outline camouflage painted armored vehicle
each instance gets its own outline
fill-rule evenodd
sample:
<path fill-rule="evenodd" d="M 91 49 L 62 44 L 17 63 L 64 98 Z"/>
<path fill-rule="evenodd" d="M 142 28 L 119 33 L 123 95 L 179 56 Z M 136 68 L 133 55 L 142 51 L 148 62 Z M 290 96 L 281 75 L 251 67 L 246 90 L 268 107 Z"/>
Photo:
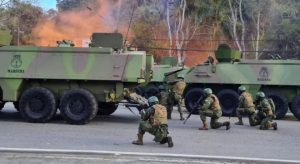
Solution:
<path fill-rule="evenodd" d="M 186 67 L 178 66 L 177 67 L 177 62 L 176 58 L 172 57 L 165 57 L 161 60 L 160 64 L 153 64 L 147 67 L 152 69 L 145 72 L 147 72 L 146 78 L 147 77 L 148 77 L 147 81 L 148 82 L 143 85 L 136 87 L 136 92 L 141 95 L 145 97 L 147 97 L 156 96 L 159 92 L 159 86 L 162 85 L 171 84 L 175 83 L 178 77 L 184 77 L 184 76 L 188 69 Z M 148 59 L 147 61 L 152 61 L 151 63 L 155 63 L 153 62 L 153 56 L 149 55 L 148 57 L 152 59 Z"/>
<path fill-rule="evenodd" d="M 300 60 L 248 60 L 244 61 L 240 59 L 240 52 L 232 50 L 226 45 L 220 45 L 216 53 L 217 64 L 213 58 L 202 64 L 195 66 L 189 70 L 185 77 L 185 81 L 188 83 L 185 93 L 185 103 L 187 110 L 192 111 L 198 99 L 201 97 L 203 88 L 210 87 L 218 97 L 222 106 L 223 114 L 227 116 L 232 116 L 235 114 L 235 110 L 238 104 L 238 95 L 237 90 L 240 85 L 244 85 L 253 95 L 260 90 L 266 93 L 266 95 L 274 100 L 276 108 L 276 114 L 277 118 L 283 118 L 289 108 L 298 119 L 300 119 L 300 78 L 298 74 L 300 71 Z"/>
<path fill-rule="evenodd" d="M 2 108 L 5 102 L 13 102 L 19 110 L 22 116 L 29 122 L 46 122 L 50 120 L 59 108 L 61 114 L 66 121 L 72 124 L 84 124 L 94 118 L 98 111 L 102 114 L 108 115 L 112 113 L 116 110 L 118 102 L 123 98 L 123 89 L 128 88 L 132 90 L 140 83 L 145 82 L 146 58 L 146 53 L 143 51 L 135 51 L 125 52 L 119 50 L 123 42 L 121 34 L 104 34 L 99 33 L 93 34 L 91 48 L 78 48 L 70 46 L 51 47 L 9 46 L 0 47 L 0 107 Z"/>

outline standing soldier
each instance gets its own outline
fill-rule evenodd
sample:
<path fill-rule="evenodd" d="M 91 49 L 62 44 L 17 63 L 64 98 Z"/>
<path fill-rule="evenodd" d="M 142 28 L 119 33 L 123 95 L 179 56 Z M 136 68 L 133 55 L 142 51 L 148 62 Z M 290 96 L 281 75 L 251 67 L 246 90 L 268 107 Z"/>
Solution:
<path fill-rule="evenodd" d="M 200 117 L 203 123 L 203 127 L 198 129 L 201 130 L 208 130 L 208 125 L 206 121 L 206 117 L 211 117 L 211 120 L 210 125 L 212 129 L 216 129 L 222 127 L 222 126 L 226 126 L 226 130 L 229 130 L 230 128 L 230 122 L 228 121 L 221 123 L 222 122 L 218 122 L 218 120 L 222 115 L 222 113 L 221 106 L 220 106 L 218 98 L 213 94 L 212 95 L 212 91 L 210 88 L 206 88 L 205 90 L 204 88 L 204 93 L 203 95 L 205 99 L 203 104 L 200 108 L 199 111 Z"/>
<path fill-rule="evenodd" d="M 254 126 L 255 122 L 254 118 L 255 116 L 255 107 L 253 101 L 252 95 L 248 92 L 246 90 L 245 86 L 241 86 L 238 88 L 238 92 L 240 95 L 239 100 L 239 104 L 237 109 L 236 110 L 236 114 L 238 118 L 238 122 L 234 123 L 237 125 L 244 125 L 242 118 L 243 115 L 247 115 L 249 118 L 249 124 L 252 126 Z"/>
<path fill-rule="evenodd" d="M 171 112 L 173 112 L 169 110 L 171 110 L 170 107 L 169 102 L 168 104 L 169 93 L 170 92 L 166 91 L 165 87 L 162 85 L 159 86 L 159 91 L 160 91 L 158 95 L 157 96 L 159 99 L 159 103 L 162 105 L 167 108 L 167 118 L 170 119 L 171 119 Z"/>
<path fill-rule="evenodd" d="M 258 111 L 255 118 L 255 124 L 252 126 L 260 125 L 260 130 L 267 130 L 273 127 L 273 130 L 277 130 L 277 124 L 276 122 L 272 122 L 275 117 L 275 112 L 273 100 L 266 98 L 264 92 L 259 91 L 261 92 L 257 92 L 256 97 L 256 110 Z"/>
<path fill-rule="evenodd" d="M 166 108 L 158 103 L 159 102 L 157 96 L 153 96 L 148 99 L 149 106 L 151 106 L 147 109 L 141 111 L 141 119 L 142 119 L 139 125 L 139 130 L 137 135 L 138 139 L 132 142 L 132 144 L 141 145 L 143 145 L 143 135 L 144 135 L 146 131 L 155 136 L 154 141 L 159 143 L 162 144 L 168 143 L 168 147 L 173 147 L 172 137 L 168 136 L 167 114 Z"/>
<path fill-rule="evenodd" d="M 169 95 L 169 102 L 168 100 L 170 111 L 170 115 L 169 119 L 171 119 L 171 112 L 172 114 L 174 104 L 177 103 L 178 109 L 178 111 L 180 115 L 180 120 L 184 120 L 182 109 L 183 97 L 182 97 L 184 89 L 185 89 L 186 85 L 185 81 L 184 83 L 184 79 L 183 75 L 178 75 L 178 81 L 174 84 L 173 89 L 172 89 L 170 94 Z"/>

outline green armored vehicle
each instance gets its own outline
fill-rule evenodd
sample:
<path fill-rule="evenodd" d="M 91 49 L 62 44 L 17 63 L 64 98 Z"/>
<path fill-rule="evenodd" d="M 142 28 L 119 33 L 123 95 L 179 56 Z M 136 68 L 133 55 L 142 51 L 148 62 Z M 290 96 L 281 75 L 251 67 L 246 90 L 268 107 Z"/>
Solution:
<path fill-rule="evenodd" d="M 71 43 L 67 41 L 59 42 L 64 45 L 57 47 L 5 46 L 0 47 L 0 110 L 3 107 L 5 102 L 14 102 L 15 106 L 26 120 L 30 122 L 46 122 L 51 119 L 59 108 L 61 114 L 66 121 L 72 124 L 84 124 L 94 118 L 97 113 L 108 115 L 113 113 L 117 108 L 118 102 L 123 99 L 123 89 L 128 88 L 132 90 L 139 84 L 145 82 L 146 58 L 146 53 L 143 51 L 121 51 L 123 40 L 121 34 L 115 33 L 109 34 L 93 33 L 91 47 L 87 48 L 80 48 L 72 47 Z"/>
<path fill-rule="evenodd" d="M 171 84 L 175 83 L 178 77 L 184 77 L 184 76 L 188 69 L 185 67 L 181 66 L 177 66 L 177 62 L 176 58 L 172 57 L 165 57 L 161 60 L 160 64 L 154 64 L 150 66 L 147 67 L 152 69 L 148 71 L 146 71 L 147 73 L 146 77 L 148 77 L 147 81 L 148 82 L 143 85 L 136 87 L 136 92 L 141 95 L 145 97 L 147 97 L 156 96 L 160 91 L 159 92 L 159 87 L 160 85 Z M 154 58 L 150 55 L 147 57 L 152 58 L 146 61 L 153 61 L 153 59 Z M 150 63 L 155 63 L 153 62 L 152 62 Z"/>
<path fill-rule="evenodd" d="M 213 58 L 202 64 L 192 67 L 185 76 L 185 80 L 188 84 L 185 90 L 185 103 L 187 110 L 192 111 L 194 108 L 195 104 L 202 94 L 202 90 L 207 87 L 212 88 L 213 92 L 218 96 L 223 110 L 223 115 L 230 116 L 235 115 L 235 111 L 238 104 L 238 96 L 237 89 L 240 85 L 244 85 L 255 96 L 256 92 L 260 90 L 266 93 L 266 95 L 274 100 L 276 108 L 276 115 L 278 119 L 284 117 L 287 112 L 289 107 L 293 114 L 300 120 L 300 76 L 297 75 L 300 71 L 300 60 L 246 60 L 244 61 L 240 59 L 241 55 L 240 52 L 232 50 L 226 45 L 220 45 L 216 53 L 217 64 Z"/>

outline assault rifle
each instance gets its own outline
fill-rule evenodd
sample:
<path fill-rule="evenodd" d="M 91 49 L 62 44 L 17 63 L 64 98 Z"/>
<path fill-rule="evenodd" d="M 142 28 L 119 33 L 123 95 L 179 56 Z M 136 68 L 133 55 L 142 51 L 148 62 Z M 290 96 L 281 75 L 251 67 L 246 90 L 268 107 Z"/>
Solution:
<path fill-rule="evenodd" d="M 187 117 L 184 121 L 183 124 L 185 124 L 190 117 L 197 109 L 197 108 L 201 102 L 202 101 L 202 97 L 204 96 L 201 96 L 197 101 L 191 111 Z"/>
<path fill-rule="evenodd" d="M 140 112 L 144 109 L 148 108 L 148 105 L 144 104 L 133 103 L 127 102 L 120 102 L 119 104 L 126 107 L 129 111 L 135 115 L 137 115 L 137 114 L 133 112 L 131 108 L 133 107 L 137 109 L 138 109 L 139 113 Z"/>

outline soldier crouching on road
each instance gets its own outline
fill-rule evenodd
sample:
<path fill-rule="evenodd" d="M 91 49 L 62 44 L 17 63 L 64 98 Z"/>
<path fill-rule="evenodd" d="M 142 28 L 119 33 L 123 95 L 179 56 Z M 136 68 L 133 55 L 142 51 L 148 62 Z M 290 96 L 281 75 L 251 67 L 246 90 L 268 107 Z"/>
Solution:
<path fill-rule="evenodd" d="M 241 86 L 238 88 L 238 92 L 240 95 L 239 100 L 239 104 L 237 109 L 236 110 L 236 114 L 238 118 L 238 122 L 234 123 L 237 125 L 244 125 L 242 118 L 243 115 L 247 115 L 249 118 L 249 124 L 252 126 L 254 126 L 255 122 L 255 118 L 254 120 L 255 114 L 255 104 L 254 106 L 252 95 L 248 92 L 246 90 L 245 86 Z"/>
<path fill-rule="evenodd" d="M 212 91 L 210 88 L 206 88 L 205 90 L 204 88 L 204 95 L 203 95 L 205 99 L 203 105 L 200 107 L 199 111 L 200 117 L 203 123 L 203 127 L 198 129 L 201 130 L 208 130 L 208 125 L 206 121 L 206 117 L 211 117 L 211 121 L 210 124 L 212 129 L 216 129 L 222 127 L 222 126 L 226 126 L 226 130 L 229 130 L 230 128 L 230 122 L 228 121 L 221 123 L 222 122 L 218 122 L 218 120 L 222 115 L 222 113 L 221 106 L 220 106 L 218 98 L 213 94 L 212 95 Z"/>
<path fill-rule="evenodd" d="M 257 113 L 255 117 L 255 124 L 252 126 L 260 125 L 260 130 L 267 130 L 273 127 L 273 130 L 277 130 L 278 129 L 277 124 L 276 122 L 272 122 L 275 117 L 275 106 L 273 102 L 273 100 L 266 98 L 264 92 L 257 92 L 256 97 L 256 101 L 255 101 Z"/>
<path fill-rule="evenodd" d="M 132 144 L 141 145 L 143 145 L 143 135 L 144 135 L 146 131 L 155 136 L 154 141 L 159 143 L 162 144 L 168 143 L 168 147 L 173 147 L 173 144 L 172 139 L 168 134 L 167 113 L 166 108 L 158 103 L 158 98 L 155 96 L 153 96 L 148 99 L 148 102 L 150 107 L 147 109 L 141 111 L 141 119 L 139 126 L 139 130 L 137 135 L 138 139 L 132 142 Z"/>

